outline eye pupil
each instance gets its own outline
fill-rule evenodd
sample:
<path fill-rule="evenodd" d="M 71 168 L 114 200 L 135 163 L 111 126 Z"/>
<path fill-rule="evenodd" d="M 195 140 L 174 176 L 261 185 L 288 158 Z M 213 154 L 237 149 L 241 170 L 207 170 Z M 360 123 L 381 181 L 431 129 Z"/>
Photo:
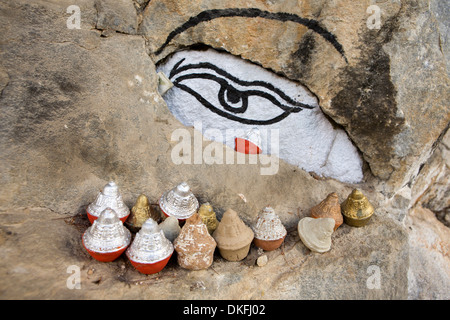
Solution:
<path fill-rule="evenodd" d="M 226 91 L 227 100 L 231 103 L 235 104 L 241 101 L 241 97 L 237 91 L 233 88 L 228 88 Z"/>
<path fill-rule="evenodd" d="M 218 95 L 219 101 L 223 108 L 228 111 L 236 114 L 239 113 L 243 113 L 247 110 L 248 104 L 248 97 L 242 92 L 238 90 L 227 84 L 222 84 L 221 88 Z"/>

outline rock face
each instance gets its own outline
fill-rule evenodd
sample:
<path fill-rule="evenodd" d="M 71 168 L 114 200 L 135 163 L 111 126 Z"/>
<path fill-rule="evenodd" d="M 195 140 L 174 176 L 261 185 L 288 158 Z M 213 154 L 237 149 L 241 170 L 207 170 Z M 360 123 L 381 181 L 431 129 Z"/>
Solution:
<path fill-rule="evenodd" d="M 66 8 L 73 3 L 62 1 L 55 4 L 48 2 L 37 4 L 1 1 L 2 29 L 10 31 L 2 33 L 2 68 L 9 78 L 7 85 L 2 89 L 1 102 L 3 116 L 0 141 L 2 146 L 1 207 L 37 205 L 51 208 L 62 213 L 74 213 L 88 205 L 92 198 L 109 180 L 113 180 L 128 190 L 128 182 L 149 178 L 149 174 L 153 171 L 152 164 L 156 162 L 159 147 L 155 147 L 144 162 L 139 161 L 154 138 L 153 109 L 163 105 L 163 101 L 156 92 L 157 80 L 153 63 L 145 52 L 145 41 L 140 37 L 117 34 L 107 38 L 101 37 L 101 32 L 95 28 L 96 14 L 94 2 L 86 1 L 80 3 L 81 17 L 81 29 L 68 29 Z M 141 191 L 134 189 L 132 195 L 126 191 L 123 197 L 130 208 Z M 124 61 L 133 61 L 132 67 Z"/>
<path fill-rule="evenodd" d="M 439 47 L 439 28 L 445 29 L 445 20 L 433 18 L 440 7 L 435 3 L 429 11 L 425 1 L 418 1 L 416 6 L 394 2 L 379 3 L 382 14 L 380 30 L 368 26 L 367 4 L 344 1 L 338 5 L 325 2 L 304 2 L 300 5 L 294 1 L 269 2 L 249 1 L 236 12 L 231 2 L 151 1 L 134 2 L 125 0 L 113 3 L 86 0 L 79 6 L 81 13 L 81 29 L 67 29 L 69 2 L 31 4 L 27 2 L 2 3 L 3 45 L 1 71 L 2 132 L 1 207 L 40 206 L 67 213 L 82 211 L 92 193 L 108 180 L 116 180 L 124 188 L 124 199 L 130 207 L 142 191 L 153 200 L 185 176 L 200 195 L 224 207 L 241 205 L 236 193 L 246 193 L 254 211 L 266 204 L 252 205 L 263 195 L 278 193 L 290 211 L 299 206 L 279 186 L 282 180 L 287 187 L 296 180 L 305 180 L 302 172 L 282 162 L 276 176 L 265 179 L 277 188 L 268 192 L 253 192 L 256 177 L 239 192 L 240 185 L 224 175 L 228 172 L 236 172 L 236 176 L 255 176 L 255 165 L 207 165 L 191 153 L 191 164 L 175 165 L 171 157 L 176 138 L 173 131 L 184 127 L 176 121 L 157 91 L 158 81 L 155 64 L 163 61 L 173 52 L 198 43 L 229 52 L 304 85 L 317 97 L 320 108 L 335 125 L 340 123 L 369 166 L 363 179 L 386 197 L 394 198 L 404 185 L 411 185 L 443 135 L 449 121 L 448 100 L 448 76 L 445 71 L 447 47 L 444 37 Z M 313 186 L 300 202 L 309 207 Z M 228 148 L 210 143 L 208 150 L 228 150 Z M 189 130 L 191 143 L 199 140 L 192 139 L 196 131 Z M 227 181 L 225 191 L 217 181 Z M 332 182 L 322 184 L 328 188 Z"/>
<path fill-rule="evenodd" d="M 450 260 L 448 254 L 450 247 L 450 230 L 446 227 L 438 222 L 432 211 L 417 206 L 408 217 L 407 224 L 411 231 L 409 239 L 409 258 L 410 262 L 408 271 L 409 295 L 409 299 L 435 299 L 448 300 L 450 297 Z"/>
<path fill-rule="evenodd" d="M 273 2 L 248 1 L 240 8 L 227 1 L 179 1 L 175 4 L 162 0 L 150 2 L 145 11 L 140 30 L 150 41 L 149 46 L 157 62 L 178 49 L 199 43 L 224 50 L 303 83 L 318 97 L 321 109 L 336 122 L 343 126 L 363 155 L 374 175 L 388 181 L 387 185 L 392 190 L 409 182 L 417 173 L 421 164 L 426 160 L 433 144 L 447 127 L 450 115 L 446 102 L 449 96 L 446 60 L 442 53 L 439 39 L 446 34 L 439 30 L 443 24 L 441 15 L 440 24 L 433 18 L 440 13 L 437 5 L 432 6 L 430 12 L 428 1 L 417 1 L 414 6 L 403 1 L 387 2 L 376 4 L 382 12 L 380 29 L 374 29 L 370 23 L 372 15 L 368 12 L 369 2 L 340 1 L 338 5 L 333 2 L 318 1 L 297 3 L 289 0 Z M 330 34 L 316 30 L 316 20 Z M 423 122 L 430 124 L 426 129 Z M 286 14 L 271 14 L 281 12 Z"/>
<path fill-rule="evenodd" d="M 206 298 L 305 299 L 318 298 L 404 298 L 445 297 L 450 282 L 439 267 L 431 273 L 442 275 L 442 281 L 435 281 L 420 257 L 435 257 L 434 240 L 423 246 L 417 237 L 431 226 L 444 249 L 449 245 L 441 225 L 429 216 L 432 209 L 444 223 L 449 204 L 448 174 L 449 80 L 448 4 L 437 0 L 381 1 L 372 6 L 373 1 L 247 1 L 236 8 L 236 1 L 136 0 L 107 1 L 103 0 L 51 1 L 0 0 L 0 220 L 0 297 L 141 298 L 142 290 L 124 283 L 151 284 L 155 290 L 145 290 L 146 298 L 189 299 Z M 159 95 L 157 71 L 183 50 L 204 51 L 205 47 L 234 57 L 308 90 L 316 105 L 331 132 L 340 132 L 362 162 L 357 181 L 321 173 L 264 153 L 256 159 L 246 155 L 241 163 L 234 149 L 179 121 L 166 95 Z M 115 181 L 120 187 L 124 202 L 130 209 L 141 192 L 147 195 L 151 206 L 155 206 L 162 193 L 185 180 L 201 203 L 210 202 L 220 221 L 226 208 L 234 208 L 247 225 L 256 218 L 258 211 L 270 203 L 289 232 L 282 247 L 268 254 L 268 264 L 254 269 L 257 254 L 254 246 L 245 260 L 231 265 L 215 254 L 214 270 L 190 272 L 169 261 L 160 278 L 142 278 L 123 257 L 103 266 L 90 258 L 80 244 L 81 230 L 90 226 L 84 212 L 107 181 Z M 354 188 L 360 188 L 377 210 L 368 225 L 358 230 L 342 224 L 332 236 L 332 250 L 321 255 L 311 254 L 300 241 L 294 229 L 301 218 L 333 191 L 344 200 Z M 66 283 L 70 266 L 80 267 L 82 290 L 70 290 Z M 347 164 L 332 157 L 323 167 L 334 172 Z M 223 153 L 235 162 L 211 163 L 209 156 Z M 402 225 L 411 211 L 416 233 Z M 300 150 L 315 159 L 322 157 L 313 150 Z M 223 96 L 236 105 L 236 91 Z M 276 174 L 262 175 L 262 170 L 276 169 Z M 181 140 L 189 143 L 187 148 L 177 148 Z M 343 150 L 341 144 L 334 144 L 337 152 Z M 378 30 L 377 7 L 381 16 Z M 178 162 L 173 156 L 191 161 Z M 296 147 L 289 150 L 295 156 Z"/>
<path fill-rule="evenodd" d="M 420 176 L 417 179 L 413 187 L 410 191 L 411 203 L 414 204 L 418 203 L 422 206 L 431 210 L 436 213 L 440 221 L 450 228 L 450 180 L 450 132 L 447 132 L 440 143 L 437 145 L 434 153 L 422 167 Z"/>

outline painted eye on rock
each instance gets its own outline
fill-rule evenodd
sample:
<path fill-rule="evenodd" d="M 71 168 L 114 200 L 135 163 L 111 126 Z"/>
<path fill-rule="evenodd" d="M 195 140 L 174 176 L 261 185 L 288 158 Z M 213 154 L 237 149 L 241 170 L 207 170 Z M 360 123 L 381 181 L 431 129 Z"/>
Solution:
<path fill-rule="evenodd" d="M 315 107 L 294 100 L 287 95 L 282 91 L 266 81 L 245 81 L 237 78 L 218 67 L 210 63 L 205 62 L 180 66 L 185 59 L 182 59 L 172 68 L 169 77 L 175 86 L 193 96 L 205 107 L 217 114 L 228 119 L 242 123 L 252 125 L 269 125 L 281 121 L 292 113 L 297 113 L 304 109 L 311 109 Z M 206 87 L 208 88 L 208 92 L 201 92 Z M 208 86 L 205 80 L 212 82 Z"/>

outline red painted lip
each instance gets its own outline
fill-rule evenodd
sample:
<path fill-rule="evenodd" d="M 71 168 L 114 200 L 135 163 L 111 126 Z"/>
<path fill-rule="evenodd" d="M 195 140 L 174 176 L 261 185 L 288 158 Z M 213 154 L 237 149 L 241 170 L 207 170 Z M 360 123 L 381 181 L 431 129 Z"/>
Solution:
<path fill-rule="evenodd" d="M 115 260 L 125 251 L 128 246 L 126 246 L 114 252 L 102 253 L 97 252 L 87 249 L 85 245 L 84 244 L 84 240 L 83 242 L 82 240 L 83 246 L 93 258 L 101 262 L 111 262 Z"/>
<path fill-rule="evenodd" d="M 171 257 L 173 253 L 171 255 L 164 259 L 160 261 L 153 263 L 142 263 L 136 262 L 130 259 L 129 259 L 132 265 L 140 272 L 144 274 L 154 274 L 160 272 L 167 264 Z"/>
<path fill-rule="evenodd" d="M 249 154 L 258 154 L 262 153 L 262 150 L 256 145 L 250 141 L 242 138 L 235 138 L 235 151 L 242 153 Z"/>
<path fill-rule="evenodd" d="M 88 211 L 86 211 L 87 213 L 88 218 L 91 224 L 93 224 L 94 221 L 98 219 L 98 217 L 90 214 Z M 125 217 L 119 218 L 122 222 L 122 223 L 126 223 L 125 222 L 129 216 L 131 214 L 126 215 Z"/>
<path fill-rule="evenodd" d="M 253 240 L 254 243 L 257 247 L 262 249 L 266 251 L 272 251 L 278 249 L 282 244 L 286 236 L 282 237 L 282 238 L 274 240 L 263 240 L 255 238 Z"/>

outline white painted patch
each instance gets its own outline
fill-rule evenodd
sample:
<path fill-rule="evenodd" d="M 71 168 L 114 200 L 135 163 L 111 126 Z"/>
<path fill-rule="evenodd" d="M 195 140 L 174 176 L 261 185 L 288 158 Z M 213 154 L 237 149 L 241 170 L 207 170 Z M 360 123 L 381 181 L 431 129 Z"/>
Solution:
<path fill-rule="evenodd" d="M 202 133 L 209 129 L 219 129 L 225 137 L 225 130 L 230 129 L 240 130 L 246 132 L 255 127 L 260 129 L 263 153 L 270 154 L 272 149 L 279 150 L 278 157 L 307 171 L 311 171 L 321 176 L 330 177 L 345 182 L 355 183 L 362 181 L 362 162 L 357 151 L 343 130 L 334 128 L 321 111 L 316 98 L 304 86 L 279 76 L 261 67 L 227 53 L 221 53 L 210 49 L 206 51 L 180 51 L 171 56 L 165 64 L 159 66 L 158 69 L 168 76 L 175 86 L 165 94 L 164 99 L 173 115 L 186 126 L 193 126 L 195 121 L 202 121 Z M 241 94 L 245 92 L 249 104 L 244 113 L 235 113 L 237 109 L 225 110 L 219 100 L 219 93 L 225 89 L 224 85 L 231 86 Z M 292 113 L 278 122 L 267 124 L 261 122 L 276 118 L 285 112 L 266 97 L 271 96 L 284 106 L 299 109 L 270 88 L 270 85 L 280 90 L 290 99 L 314 107 L 310 109 L 305 108 L 300 112 Z M 272 129 L 279 129 L 279 148 L 270 145 L 270 134 Z M 229 106 L 239 108 L 241 101 L 237 101 L 225 94 L 223 96 Z M 225 143 L 232 148 L 236 145 L 233 137 L 227 136 Z M 218 110 L 213 111 L 199 100 L 206 101 Z M 182 60 L 175 73 L 173 72 L 174 66 Z M 248 120 L 258 121 L 258 124 L 247 124 Z M 266 85 L 258 85 L 255 81 L 263 81 Z M 237 120 L 232 117 L 238 117 L 245 120 Z M 214 137 L 204 136 L 213 141 Z M 229 75 L 237 79 L 239 83 L 235 81 Z M 216 67 L 211 70 L 210 65 Z"/>

